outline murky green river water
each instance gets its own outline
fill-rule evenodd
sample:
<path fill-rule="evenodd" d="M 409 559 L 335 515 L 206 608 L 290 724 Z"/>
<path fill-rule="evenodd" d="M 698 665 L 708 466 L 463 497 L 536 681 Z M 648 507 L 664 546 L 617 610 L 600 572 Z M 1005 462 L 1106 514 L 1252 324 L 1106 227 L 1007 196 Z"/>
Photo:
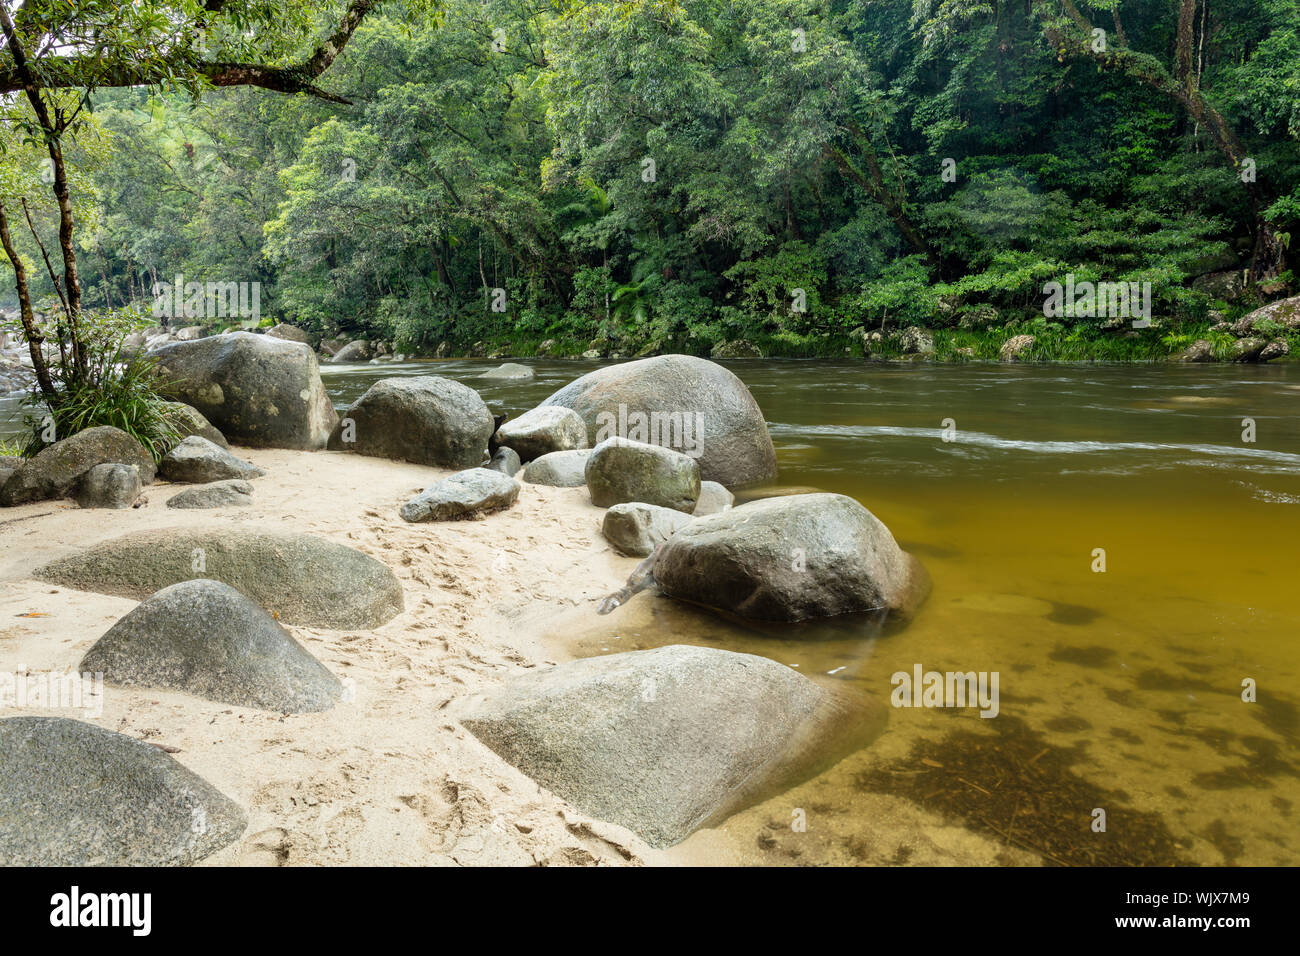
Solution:
<path fill-rule="evenodd" d="M 822 805 L 849 856 L 827 850 L 802 862 L 851 862 L 866 830 L 867 796 L 887 792 L 1051 864 L 1300 864 L 1300 597 L 1300 367 L 1071 367 L 875 365 L 854 361 L 746 361 L 727 363 L 747 384 L 765 413 L 777 446 L 781 486 L 837 491 L 863 502 L 929 567 L 935 590 L 907 629 L 877 637 L 833 627 L 763 634 L 644 594 L 579 637 L 579 653 L 609 653 L 684 641 L 763 654 L 825 681 L 845 681 L 886 700 L 894 673 L 914 670 L 999 672 L 1000 714 L 986 721 L 972 710 L 891 709 L 886 734 L 827 778 Z M 346 405 L 379 376 L 434 373 L 464 381 L 499 412 L 520 413 L 598 363 L 529 361 L 539 374 L 531 383 L 485 385 L 475 377 L 500 362 L 454 361 L 323 369 L 337 405 Z M 1105 832 L 1094 829 L 1098 807 L 1108 812 Z M 1243 682 L 1255 685 L 1254 700 L 1243 700 Z"/>

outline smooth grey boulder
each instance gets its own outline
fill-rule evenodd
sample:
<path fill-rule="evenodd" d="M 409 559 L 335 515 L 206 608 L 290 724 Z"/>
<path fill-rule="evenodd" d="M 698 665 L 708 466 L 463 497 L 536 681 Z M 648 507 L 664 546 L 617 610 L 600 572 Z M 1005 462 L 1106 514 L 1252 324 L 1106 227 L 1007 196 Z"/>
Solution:
<path fill-rule="evenodd" d="M 34 578 L 81 590 L 143 599 L 166 586 L 197 578 L 215 579 L 234 587 L 289 624 L 340 629 L 378 627 L 403 611 L 403 589 L 388 566 L 350 547 L 305 534 L 257 531 L 230 527 L 196 528 L 179 527 L 135 532 L 114 538 L 35 569 Z"/>
<path fill-rule="evenodd" d="M 483 373 L 478 378 L 493 381 L 524 381 L 533 379 L 535 375 L 534 370 L 530 367 L 514 363 L 506 363 L 496 368 Z"/>
<path fill-rule="evenodd" d="M 0 506 L 13 506 L 35 501 L 68 497 L 74 493 L 83 475 L 96 465 L 107 463 L 131 464 L 137 466 L 142 483 L 150 483 L 155 476 L 156 468 L 153 458 L 139 442 L 126 432 L 111 426 L 96 426 L 76 433 L 49 446 L 21 464 L 0 487 Z"/>
<path fill-rule="evenodd" d="M 355 363 L 365 361 L 369 358 L 370 346 L 366 340 L 354 340 L 344 345 L 335 352 L 330 360 L 332 364 Z"/>
<path fill-rule="evenodd" d="M 702 481 L 699 496 L 693 514 L 698 517 L 727 511 L 734 506 L 735 496 L 727 489 L 719 483 L 710 481 Z"/>
<path fill-rule="evenodd" d="M 263 609 L 239 591 L 217 580 L 197 579 L 172 585 L 152 594 L 110 628 L 83 657 L 78 670 L 83 673 L 101 673 L 110 684 L 178 690 L 213 701 L 285 713 L 310 713 L 330 709 L 342 696 L 342 683 Z"/>
<path fill-rule="evenodd" d="M 847 738 L 884 719 L 878 706 L 872 720 L 790 668 L 766 658 L 701 647 L 676 645 L 573 661 L 513 678 L 461 721 L 466 728 L 507 762 L 589 815 L 627 827 L 658 849 L 674 845 L 701 826 L 713 825 L 762 796 L 776 792 L 843 754 Z"/>
<path fill-rule="evenodd" d="M 160 394 L 193 406 L 229 440 L 251 447 L 278 447 L 313 450 L 323 449 L 338 418 L 321 382 L 316 356 L 308 345 L 241 331 L 194 341 L 169 343 L 152 351 L 162 383 Z"/>
<path fill-rule="evenodd" d="M 497 448 L 490 461 L 481 467 L 513 477 L 521 470 L 523 466 L 519 456 L 512 448 L 502 446 Z"/>
<path fill-rule="evenodd" d="M 608 366 L 588 373 L 551 395 L 541 404 L 573 408 L 583 418 L 591 445 L 613 436 L 667 446 L 683 452 L 698 452 L 701 477 L 733 488 L 772 480 L 777 474 L 775 451 L 761 410 L 743 383 L 733 373 L 712 361 L 685 355 L 665 355 Z"/>
<path fill-rule="evenodd" d="M 665 447 L 630 441 L 616 437 L 607 439 L 596 446 L 585 464 L 585 477 L 593 504 L 602 507 L 628 502 L 641 502 L 670 508 L 690 514 L 695 508 L 700 490 L 700 467 L 694 459 Z"/>
<path fill-rule="evenodd" d="M 182 402 L 164 402 L 166 416 L 178 432 L 177 442 L 193 435 L 202 437 L 223 448 L 229 448 L 229 443 L 225 436 L 196 409 Z"/>
<path fill-rule="evenodd" d="M 240 479 L 231 479 L 186 489 L 166 500 L 166 506 L 170 508 L 191 509 L 209 509 L 229 507 L 246 507 L 252 505 L 253 486 L 247 481 Z"/>
<path fill-rule="evenodd" d="M 0 719 L 0 866 L 170 866 L 191 864 L 238 840 L 248 823 L 240 807 L 178 761 L 149 743 L 70 718 L 21 716 Z"/>
<path fill-rule="evenodd" d="M 437 376 L 412 376 L 381 379 L 373 384 L 344 414 L 328 441 L 330 450 L 348 451 L 364 455 L 458 469 L 475 467 L 481 462 L 494 428 L 493 416 L 476 391 L 457 382 Z"/>
<path fill-rule="evenodd" d="M 921 563 L 899 547 L 886 526 L 854 499 L 839 494 L 815 493 L 763 499 L 693 521 L 666 542 L 655 561 L 654 578 L 662 592 L 671 597 L 757 620 L 791 622 L 857 612 L 884 611 L 891 617 L 909 617 L 923 602 L 929 591 L 929 577 Z"/>
<path fill-rule="evenodd" d="M 399 512 L 404 521 L 415 522 L 479 517 L 492 512 L 508 508 L 516 501 L 520 488 L 519 482 L 512 477 L 488 468 L 472 468 L 454 474 L 430 487 L 403 505 Z"/>
<path fill-rule="evenodd" d="M 581 418 L 571 409 L 555 406 L 546 406 L 529 410 L 517 418 L 508 420 L 496 431 L 495 439 L 498 444 L 508 446 L 516 451 L 524 463 L 554 452 L 583 449 L 588 447 L 586 427 Z"/>
<path fill-rule="evenodd" d="M 528 463 L 523 472 L 523 480 L 528 483 L 559 487 L 578 487 L 585 484 L 585 465 L 591 453 L 591 449 L 584 449 L 549 453 Z"/>
<path fill-rule="evenodd" d="M 655 548 L 693 520 L 691 516 L 674 509 L 636 502 L 615 504 L 606 511 L 602 523 L 602 534 L 619 552 L 627 556 L 642 557 L 648 556 Z"/>
<path fill-rule="evenodd" d="M 95 466 L 83 475 L 78 485 L 76 500 L 80 508 L 129 509 L 139 497 L 143 486 L 137 466 L 117 463 L 107 463 Z"/>
<path fill-rule="evenodd" d="M 265 475 L 265 471 L 237 457 L 226 449 L 200 436 L 193 435 L 184 439 L 163 457 L 158 466 L 158 475 L 171 482 L 186 483 L 204 483 L 229 479 L 247 479 Z"/>

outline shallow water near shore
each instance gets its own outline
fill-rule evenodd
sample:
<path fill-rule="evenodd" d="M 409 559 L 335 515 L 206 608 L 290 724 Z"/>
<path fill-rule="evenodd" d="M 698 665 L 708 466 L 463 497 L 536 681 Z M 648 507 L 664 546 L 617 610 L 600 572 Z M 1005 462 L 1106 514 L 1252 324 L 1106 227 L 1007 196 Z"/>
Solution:
<path fill-rule="evenodd" d="M 741 498 L 805 487 L 851 495 L 875 513 L 927 565 L 935 584 L 930 600 L 910 626 L 878 635 L 858 621 L 779 629 L 746 627 L 646 592 L 605 619 L 579 609 L 555 626 L 551 638 L 581 657 L 685 641 L 769 656 L 824 682 L 844 681 L 886 699 L 897 671 L 999 672 L 999 717 L 981 720 L 977 710 L 891 708 L 886 733 L 819 779 L 731 822 L 732 857 L 748 862 L 868 862 L 880 826 L 868 801 L 881 794 L 896 795 L 1007 848 L 1006 862 L 1086 864 L 1298 864 L 1300 849 L 1293 813 L 1300 798 L 1300 615 L 1295 602 L 1296 547 L 1300 523 L 1300 367 L 1261 367 L 943 366 L 756 360 L 725 363 L 748 384 L 770 424 L 781 470 L 776 487 L 743 492 Z M 385 375 L 437 373 L 476 387 L 496 412 L 519 414 L 597 363 L 529 360 L 538 377 L 529 383 L 483 383 L 476 377 L 499 362 L 465 361 L 325 368 L 326 385 L 341 406 Z M 819 808 L 808 817 L 808 833 L 821 827 L 820 841 L 789 840 L 793 798 Z M 1256 682 L 1256 702 L 1241 700 L 1245 680 Z M 1106 831 L 1093 830 L 1097 808 L 1107 811 Z M 892 862 L 904 862 L 913 851 L 900 842 Z"/>

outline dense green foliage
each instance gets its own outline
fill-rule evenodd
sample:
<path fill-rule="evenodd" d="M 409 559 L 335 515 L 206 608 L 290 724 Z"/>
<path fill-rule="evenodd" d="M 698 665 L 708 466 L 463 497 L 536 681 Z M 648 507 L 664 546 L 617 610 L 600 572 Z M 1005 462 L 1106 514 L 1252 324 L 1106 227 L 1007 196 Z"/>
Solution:
<path fill-rule="evenodd" d="M 368 17 L 330 72 L 328 87 L 349 105 L 241 88 L 191 96 L 125 89 L 96 93 L 93 117 L 114 153 L 88 173 L 99 220 L 80 239 L 87 306 L 148 305 L 152 284 L 173 278 L 262 283 L 262 312 L 320 334 L 384 338 L 399 351 L 431 352 L 441 341 L 526 352 L 544 339 L 627 354 L 670 348 L 703 353 L 720 340 L 752 338 L 773 355 L 842 350 L 854 328 L 891 332 L 911 323 L 936 328 L 939 356 L 992 356 L 1010 333 L 1032 331 L 1043 356 L 1137 358 L 1165 353 L 1203 331 L 1212 309 L 1233 313 L 1289 289 L 1287 271 L 1240 295 L 1197 277 L 1249 269 L 1263 223 L 1286 245 L 1300 223 L 1300 5 L 1294 0 L 1207 0 L 1196 7 L 1192 85 L 1227 122 L 1257 172 L 1256 196 L 1201 120 L 1159 84 L 1177 55 L 1178 0 L 1102 0 L 1074 5 L 1032 0 L 710 0 L 618 3 L 446 0 L 435 17 L 382 9 Z M 1103 319 L 1044 319 L 1042 285 L 1071 273 L 1079 280 L 1152 283 L 1156 327 L 1138 336 Z M 1103 28 L 1122 57 L 1094 60 L 1048 41 L 1066 6 Z"/>
<path fill-rule="evenodd" d="M 87 375 L 75 383 L 69 380 L 70 362 L 57 362 L 54 368 L 60 400 L 49 406 L 36 391 L 30 400 L 35 412 L 27 417 L 30 430 L 20 453 L 31 457 L 49 444 L 90 427 L 115 426 L 136 438 L 158 461 L 176 444 L 179 434 L 170 405 L 155 393 L 155 360 L 142 351 L 125 350 L 122 345 L 129 334 L 147 323 L 136 309 L 93 310 L 83 313 L 83 332 L 88 354 Z"/>

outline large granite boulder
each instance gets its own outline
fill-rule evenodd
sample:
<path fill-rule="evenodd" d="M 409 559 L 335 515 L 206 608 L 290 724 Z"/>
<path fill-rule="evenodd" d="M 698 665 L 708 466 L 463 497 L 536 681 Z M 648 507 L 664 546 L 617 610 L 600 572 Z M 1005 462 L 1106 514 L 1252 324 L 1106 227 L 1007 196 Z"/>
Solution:
<path fill-rule="evenodd" d="M 152 352 L 163 382 L 160 391 L 167 397 L 193 406 L 228 439 L 252 447 L 278 447 L 312 450 L 323 448 L 338 419 L 320 378 L 316 356 L 308 345 L 245 332 L 237 332 L 193 341 L 166 344 Z"/>
<path fill-rule="evenodd" d="M 883 721 L 883 708 L 860 711 L 788 667 L 765 658 L 710 648 L 677 645 L 574 661 L 514 678 L 461 721 L 476 737 L 519 770 L 591 816 L 625 826 L 657 848 L 673 846 L 701 826 L 713 825 L 760 797 L 773 793 L 831 762 Z"/>
<path fill-rule="evenodd" d="M 413 522 L 475 518 L 510 507 L 516 501 L 520 488 L 519 481 L 499 471 L 481 467 L 464 470 L 438 482 L 404 504 L 399 512 L 403 520 Z"/>
<path fill-rule="evenodd" d="M 166 501 L 166 506 L 170 508 L 189 509 L 208 509 L 251 506 L 253 487 L 249 482 L 239 479 L 230 479 L 189 488 L 174 495 Z"/>
<path fill-rule="evenodd" d="M 232 479 L 248 479 L 264 475 L 265 471 L 239 458 L 224 448 L 200 436 L 193 435 L 184 439 L 163 457 L 158 466 L 158 475 L 168 481 L 182 483 L 202 483 Z"/>
<path fill-rule="evenodd" d="M 1238 320 L 1232 327 L 1233 333 L 1238 336 L 1246 336 L 1255 333 L 1259 325 L 1263 324 L 1263 330 L 1272 331 L 1284 330 L 1292 332 L 1300 330 L 1300 296 L 1275 301 L 1252 312 Z"/>
<path fill-rule="evenodd" d="M 528 463 L 522 474 L 523 480 L 528 483 L 557 487 L 579 487 L 585 484 L 585 465 L 591 453 L 591 449 L 582 449 L 549 453 Z"/>
<path fill-rule="evenodd" d="M 80 661 L 79 672 L 100 674 L 111 684 L 179 690 L 209 700 L 284 713 L 311 713 L 329 709 L 342 697 L 342 683 L 284 629 L 270 614 L 236 589 L 216 580 L 197 579 L 170 585 L 147 598 L 110 628 Z"/>
<path fill-rule="evenodd" d="M 602 507 L 629 502 L 640 502 L 670 508 L 690 514 L 695 508 L 700 492 L 700 469 L 696 460 L 666 447 L 641 443 L 614 437 L 603 441 L 594 448 L 585 465 L 585 477 L 593 504 Z"/>
<path fill-rule="evenodd" d="M 147 742 L 67 718 L 22 716 L 0 719 L 0 866 L 142 866 L 189 865 L 236 841 L 247 826 L 244 813 L 235 803 L 167 754 Z"/>
<path fill-rule="evenodd" d="M 136 465 L 143 483 L 151 483 L 157 470 L 151 454 L 130 434 L 111 426 L 96 426 L 76 433 L 45 448 L 35 456 L 23 462 L 9 477 L 0 489 L 0 506 L 13 506 L 36 501 L 67 497 L 74 494 L 82 477 L 96 465 L 107 463 Z"/>
<path fill-rule="evenodd" d="M 627 556 L 644 557 L 652 553 L 655 548 L 693 520 L 691 516 L 675 509 L 637 502 L 615 504 L 606 511 L 602 524 L 602 534 L 619 552 Z"/>
<path fill-rule="evenodd" d="M 203 528 L 170 528 L 135 532 L 104 541 L 88 549 L 48 563 L 32 572 L 35 578 L 76 589 L 142 599 L 167 586 L 196 578 L 217 579 L 239 590 L 289 624 L 340 629 L 380 627 L 403 610 L 402 587 L 389 567 L 353 548 L 305 534 L 260 531 L 227 527 Z"/>
<path fill-rule="evenodd" d="M 761 410 L 741 380 L 723 367 L 705 359 L 682 355 L 665 355 L 612 365 L 588 373 L 551 395 L 543 404 L 572 408 L 583 418 L 591 445 L 615 436 L 665 446 L 698 457 L 702 478 L 732 487 L 769 481 L 777 475 L 775 451 Z"/>
<path fill-rule="evenodd" d="M 92 467 L 80 480 L 76 494 L 76 501 L 81 508 L 123 509 L 130 508 L 139 497 L 143 486 L 137 466 L 117 463 L 106 463 Z"/>
<path fill-rule="evenodd" d="M 588 448 L 587 432 L 584 422 L 573 410 L 559 406 L 546 406 L 529 410 L 517 418 L 508 420 L 497 429 L 495 436 L 496 444 L 511 447 L 519 456 L 521 461 L 528 462 L 553 452 Z"/>
<path fill-rule="evenodd" d="M 696 520 L 670 537 L 655 561 L 654 577 L 663 594 L 755 620 L 790 622 L 857 612 L 885 611 L 892 617 L 907 617 L 921 605 L 929 591 L 929 577 L 918 560 L 900 549 L 886 526 L 854 499 L 839 494 L 817 493 L 764 499 Z"/>
<path fill-rule="evenodd" d="M 345 413 L 330 437 L 329 449 L 457 469 L 476 467 L 481 462 L 495 425 L 490 411 L 475 391 L 452 380 L 436 376 L 414 376 L 381 379 L 373 384 Z"/>

